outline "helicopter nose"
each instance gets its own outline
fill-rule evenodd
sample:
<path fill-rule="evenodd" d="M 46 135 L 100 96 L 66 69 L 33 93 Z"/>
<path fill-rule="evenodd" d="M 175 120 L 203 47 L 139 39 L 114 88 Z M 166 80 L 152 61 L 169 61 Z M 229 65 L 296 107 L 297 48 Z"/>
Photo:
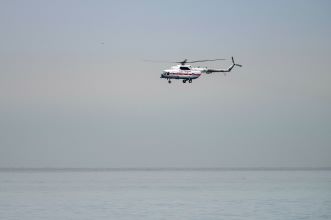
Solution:
<path fill-rule="evenodd" d="M 164 78 L 167 73 L 166 71 L 162 71 L 164 72 L 162 73 L 160 78 Z"/>

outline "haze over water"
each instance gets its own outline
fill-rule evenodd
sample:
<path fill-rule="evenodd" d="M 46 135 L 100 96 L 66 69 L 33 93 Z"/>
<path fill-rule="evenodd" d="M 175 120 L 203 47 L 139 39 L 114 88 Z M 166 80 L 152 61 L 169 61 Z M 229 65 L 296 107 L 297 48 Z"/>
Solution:
<path fill-rule="evenodd" d="M 330 80 L 331 34 L 330 1 L 252 1 L 248 2 L 208 1 L 74 1 L 0 1 L 0 167 L 193 167 L 330 167 L 331 93 Z M 176 80 L 171 85 L 159 78 L 162 70 L 169 68 L 172 63 L 145 63 L 144 59 L 178 61 L 186 58 L 192 60 L 226 58 L 232 57 L 244 67 L 235 69 L 225 77 L 221 74 L 205 75 L 188 85 Z M 197 64 L 215 68 L 225 68 L 232 64 L 230 60 Z"/>

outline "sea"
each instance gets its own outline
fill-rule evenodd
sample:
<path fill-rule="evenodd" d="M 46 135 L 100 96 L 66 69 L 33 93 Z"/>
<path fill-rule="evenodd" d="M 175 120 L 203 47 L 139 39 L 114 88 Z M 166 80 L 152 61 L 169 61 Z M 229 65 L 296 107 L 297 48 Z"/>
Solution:
<path fill-rule="evenodd" d="M 0 169 L 0 220 L 7 220 L 92 220 L 96 219 L 125 220 L 156 220 L 160 219 L 201 220 L 236 220 L 241 219 L 262 220 L 285 220 L 302 219 L 320 220 L 331 219 L 331 169 L 222 169 L 218 168 L 204 169 L 81 169 L 66 168 L 62 169 L 8 169 Z"/>

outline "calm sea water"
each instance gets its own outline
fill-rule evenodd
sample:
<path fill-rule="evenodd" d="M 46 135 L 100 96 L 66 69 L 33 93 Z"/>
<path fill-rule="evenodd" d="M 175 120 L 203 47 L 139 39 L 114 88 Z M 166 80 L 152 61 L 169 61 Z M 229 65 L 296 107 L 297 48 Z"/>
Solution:
<path fill-rule="evenodd" d="M 331 219 L 331 171 L 324 170 L 316 171 L 260 171 L 185 170 L 157 170 L 151 171 L 145 170 L 135 171 L 131 170 L 111 171 L 92 170 L 78 171 L 63 170 L 51 171 L 12 171 L 0 171 L 0 220 L 16 219 L 23 220 L 49 220 L 68 219 L 72 220 L 93 219 L 112 219 L 121 220 L 142 219 L 146 220 L 167 219 L 255 219 L 282 219 Z"/>

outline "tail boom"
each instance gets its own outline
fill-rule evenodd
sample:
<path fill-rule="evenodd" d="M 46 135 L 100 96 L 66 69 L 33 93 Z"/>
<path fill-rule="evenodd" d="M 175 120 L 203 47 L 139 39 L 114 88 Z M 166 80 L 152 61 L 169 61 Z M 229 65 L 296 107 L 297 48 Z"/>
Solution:
<path fill-rule="evenodd" d="M 225 72 L 223 73 L 230 72 L 234 67 L 235 66 L 242 67 L 242 65 L 238 64 L 237 65 L 234 61 L 234 59 L 232 56 L 232 65 L 227 69 L 207 69 L 206 72 L 208 74 L 210 74 L 214 72 Z"/>

